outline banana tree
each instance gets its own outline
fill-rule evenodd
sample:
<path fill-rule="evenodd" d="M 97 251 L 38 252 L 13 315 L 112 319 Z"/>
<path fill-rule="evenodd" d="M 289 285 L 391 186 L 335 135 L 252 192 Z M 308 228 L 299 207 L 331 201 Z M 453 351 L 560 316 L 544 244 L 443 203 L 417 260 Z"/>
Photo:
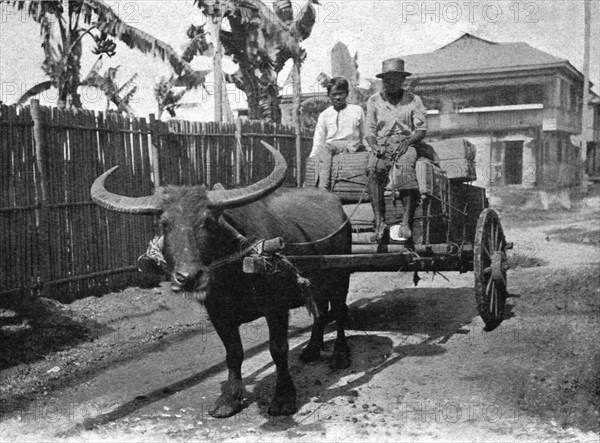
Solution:
<path fill-rule="evenodd" d="M 114 55 L 116 44 L 110 37 L 120 40 L 129 47 L 168 62 L 172 67 L 179 82 L 191 88 L 203 84 L 208 71 L 196 71 L 168 44 L 126 23 L 108 6 L 100 0 L 30 0 L 28 1 L 3 1 L 11 4 L 19 10 L 26 10 L 28 16 L 40 24 L 44 54 L 43 69 L 50 80 L 35 85 L 20 98 L 19 103 L 24 103 L 28 98 L 52 87 L 58 90 L 57 106 L 63 108 L 81 108 L 81 102 L 77 89 L 81 84 L 80 71 L 84 37 L 89 36 L 95 40 L 94 53 L 100 56 L 104 54 L 109 56 Z"/>
<path fill-rule="evenodd" d="M 111 103 L 115 105 L 118 112 L 123 112 L 130 116 L 136 116 L 129 102 L 137 90 L 137 86 L 133 83 L 138 74 L 134 74 L 124 85 L 119 86 L 115 80 L 117 72 L 120 66 L 114 67 L 109 67 L 104 74 L 99 73 L 103 66 L 101 54 L 88 74 L 81 82 L 81 86 L 87 86 L 94 87 L 101 90 L 105 94 L 107 101 L 106 111 L 109 111 Z"/>
<path fill-rule="evenodd" d="M 164 76 L 159 79 L 154 87 L 154 95 L 158 105 L 158 119 L 160 119 L 164 111 L 167 111 L 171 117 L 175 117 L 177 108 L 185 107 L 187 105 L 180 103 L 182 98 L 189 90 L 198 86 L 193 77 L 191 82 L 184 76 L 180 76 L 173 74 L 168 77 Z M 187 31 L 188 42 L 184 48 L 181 57 L 184 62 L 189 63 L 196 55 L 213 56 L 213 45 L 207 41 L 204 25 L 196 26 L 192 24 Z"/>
<path fill-rule="evenodd" d="M 299 43 L 309 37 L 316 19 L 316 12 L 313 4 L 317 0 L 308 0 L 295 18 L 290 0 L 276 0 L 273 10 L 259 0 L 195 0 L 195 4 L 215 23 L 220 23 L 226 19 L 230 30 L 220 29 L 219 37 L 226 55 L 230 55 L 238 65 L 238 70 L 234 74 L 225 75 L 226 81 L 233 83 L 247 95 L 249 118 L 265 120 L 280 123 L 281 113 L 279 106 L 279 89 L 277 83 L 277 75 L 288 60 L 292 59 L 297 70 L 307 55 Z"/>

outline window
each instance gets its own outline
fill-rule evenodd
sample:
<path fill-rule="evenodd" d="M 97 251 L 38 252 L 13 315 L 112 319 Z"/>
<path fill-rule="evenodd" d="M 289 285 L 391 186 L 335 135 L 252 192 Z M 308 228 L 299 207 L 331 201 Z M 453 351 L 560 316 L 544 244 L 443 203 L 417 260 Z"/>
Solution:
<path fill-rule="evenodd" d="M 505 184 L 521 184 L 523 177 L 523 140 L 517 141 L 508 141 L 504 142 L 505 153 L 504 168 L 504 176 Z"/>
<path fill-rule="evenodd" d="M 545 159 L 548 155 L 548 153 L 549 145 L 547 141 L 544 141 L 542 144 L 539 154 L 539 164 L 542 165 L 544 164 Z"/>
<path fill-rule="evenodd" d="M 560 103 L 561 107 L 568 109 L 570 109 L 571 104 L 570 83 L 567 81 L 561 78 L 560 83 L 560 99 L 561 97 Z"/>
<path fill-rule="evenodd" d="M 570 110 L 574 111 L 578 111 L 580 106 L 581 106 L 582 96 L 582 92 L 578 86 L 574 84 L 571 84 L 570 91 L 571 101 L 570 99 L 571 106 Z"/>
<path fill-rule="evenodd" d="M 558 163 L 562 163 L 563 153 L 562 151 L 563 147 L 563 140 L 559 138 L 557 140 L 557 161 Z"/>

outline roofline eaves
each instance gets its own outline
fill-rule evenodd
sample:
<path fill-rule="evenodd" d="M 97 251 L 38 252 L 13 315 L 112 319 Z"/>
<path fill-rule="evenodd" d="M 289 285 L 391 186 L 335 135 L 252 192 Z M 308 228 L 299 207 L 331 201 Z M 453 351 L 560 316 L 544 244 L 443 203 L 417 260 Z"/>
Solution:
<path fill-rule="evenodd" d="M 487 68 L 477 70 L 447 71 L 441 71 L 424 74 L 413 73 L 411 80 L 416 79 L 422 79 L 440 77 L 449 77 L 478 74 L 497 74 L 527 71 L 533 71 L 557 68 L 566 68 L 578 77 L 583 79 L 583 75 L 567 60 L 554 63 L 535 65 L 525 65 L 491 69 Z"/>

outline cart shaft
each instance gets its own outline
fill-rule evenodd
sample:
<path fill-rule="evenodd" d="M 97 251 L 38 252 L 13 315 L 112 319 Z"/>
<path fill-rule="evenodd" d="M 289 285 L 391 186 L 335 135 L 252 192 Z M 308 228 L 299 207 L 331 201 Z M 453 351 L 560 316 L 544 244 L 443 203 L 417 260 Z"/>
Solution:
<path fill-rule="evenodd" d="M 413 253 L 400 252 L 370 254 L 366 253 L 354 254 L 285 256 L 300 272 L 308 272 L 326 269 L 341 269 L 351 272 L 396 272 L 429 271 L 455 271 L 466 272 L 473 269 L 472 261 L 463 255 L 444 255 L 438 254 L 428 257 L 420 257 Z M 248 273 L 260 273 L 264 270 L 263 262 L 265 257 L 251 256 L 244 259 L 244 271 Z"/>

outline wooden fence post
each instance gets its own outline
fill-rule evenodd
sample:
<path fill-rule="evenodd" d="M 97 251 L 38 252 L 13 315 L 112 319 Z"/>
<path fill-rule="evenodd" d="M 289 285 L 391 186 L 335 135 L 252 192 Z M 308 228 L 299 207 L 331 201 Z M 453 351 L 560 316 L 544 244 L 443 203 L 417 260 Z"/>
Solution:
<path fill-rule="evenodd" d="M 242 120 L 238 117 L 235 121 L 235 128 L 236 150 L 236 154 L 235 159 L 236 163 L 235 168 L 235 179 L 236 185 L 241 185 L 241 173 L 243 153 L 242 150 Z"/>
<path fill-rule="evenodd" d="M 206 164 L 207 170 L 207 178 L 206 182 L 209 190 L 215 182 L 214 179 L 217 175 L 215 171 L 216 168 L 213 167 L 213 150 L 218 152 L 218 146 L 215 150 L 214 145 L 215 143 L 213 137 L 211 137 L 214 127 L 215 123 L 207 122 L 203 122 L 203 131 L 208 141 L 207 146 L 207 154 L 206 158 L 207 162 Z"/>
<path fill-rule="evenodd" d="M 150 142 L 151 150 L 151 157 L 152 167 L 154 178 L 154 183 L 155 189 L 161 185 L 160 168 L 159 153 L 158 146 L 160 142 L 160 136 L 158 128 L 160 121 L 157 121 L 154 113 L 149 115 L 150 130 L 151 144 Z"/>
<path fill-rule="evenodd" d="M 46 148 L 44 134 L 44 125 L 42 113 L 39 102 L 39 100 L 35 99 L 31 101 L 30 109 L 33 125 L 33 135 L 35 147 L 35 158 L 37 174 L 35 198 L 36 202 L 36 217 L 39 228 L 38 236 L 39 254 L 38 260 L 39 266 L 39 273 L 38 277 L 40 286 L 40 295 L 44 296 L 47 295 L 47 288 L 43 285 L 51 280 L 50 271 L 49 240 L 48 236 L 49 232 L 48 220 L 47 193 Z"/>

